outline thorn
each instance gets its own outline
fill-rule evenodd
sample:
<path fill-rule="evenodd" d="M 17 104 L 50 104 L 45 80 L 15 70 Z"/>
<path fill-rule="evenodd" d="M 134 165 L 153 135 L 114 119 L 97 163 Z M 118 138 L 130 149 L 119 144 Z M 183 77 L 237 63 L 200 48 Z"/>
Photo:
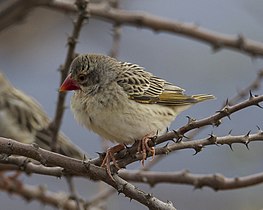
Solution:
<path fill-rule="evenodd" d="M 249 150 L 249 145 L 248 147 L 249 142 L 246 142 L 244 143 L 247 149 Z"/>
<path fill-rule="evenodd" d="M 204 145 L 200 144 L 193 148 L 195 150 L 195 154 L 194 152 L 193 156 L 197 154 L 202 151 L 203 146 Z"/>
<path fill-rule="evenodd" d="M 168 142 L 161 148 L 167 148 L 169 144 L 169 142 Z"/>
<path fill-rule="evenodd" d="M 173 139 L 170 140 L 174 142 L 175 143 L 179 143 Z"/>
<path fill-rule="evenodd" d="M 228 106 L 229 106 L 229 99 L 227 98 L 225 103 L 225 107 Z"/>
<path fill-rule="evenodd" d="M 254 105 L 256 105 L 257 106 L 262 109 L 263 109 L 263 107 L 258 103 Z"/>
<path fill-rule="evenodd" d="M 228 135 L 231 135 L 232 132 L 232 128 L 228 133 Z"/>
<path fill-rule="evenodd" d="M 231 118 L 229 114 L 227 115 L 225 116 L 227 116 L 230 121 L 231 119 Z"/>
<path fill-rule="evenodd" d="M 153 196 L 154 195 L 150 193 L 149 192 L 146 196 L 147 199 L 151 199 Z"/>
<path fill-rule="evenodd" d="M 232 152 L 233 150 L 232 143 L 229 143 L 228 145 L 230 148 Z"/>
<path fill-rule="evenodd" d="M 173 130 L 173 131 L 175 135 L 176 140 L 177 138 L 176 143 L 177 143 L 181 142 L 183 138 L 189 139 L 190 138 L 184 135 L 185 134 L 180 134 L 175 130 Z M 172 141 L 174 141 L 173 139 Z"/>
<path fill-rule="evenodd" d="M 189 117 L 191 116 L 186 116 L 188 119 L 188 124 L 187 122 L 188 125 L 196 121 L 196 119 Z"/>
<path fill-rule="evenodd" d="M 245 137 L 249 137 L 249 136 L 251 132 L 251 130 L 249 131 L 248 132 L 245 136 Z"/>
<path fill-rule="evenodd" d="M 131 203 L 132 199 L 132 198 L 129 199 Z"/>
<path fill-rule="evenodd" d="M 85 162 L 87 159 L 86 154 L 84 154 L 83 157 L 82 161 Z"/>
<path fill-rule="evenodd" d="M 229 106 L 226 106 L 221 110 L 215 112 L 218 113 L 223 114 L 228 117 L 229 120 L 231 120 L 230 114 L 232 113 L 229 113 Z"/>
<path fill-rule="evenodd" d="M 210 135 L 208 139 L 207 140 L 215 144 L 217 144 L 217 137 L 212 133 L 210 134 L 208 135 Z"/>
<path fill-rule="evenodd" d="M 253 95 L 251 90 L 249 90 L 249 98 L 250 100 L 254 98 L 254 95 Z"/>
<path fill-rule="evenodd" d="M 257 126 L 259 134 L 263 134 L 263 132 L 259 126 Z"/>
<path fill-rule="evenodd" d="M 213 122 L 212 126 L 214 127 L 218 127 L 221 123 L 221 120 L 216 120 L 218 121 Z"/>
<path fill-rule="evenodd" d="M 133 146 L 128 146 L 127 144 L 123 144 L 125 148 L 125 149 L 129 149 Z"/>
<path fill-rule="evenodd" d="M 103 159 L 106 155 L 106 153 L 104 152 L 100 153 L 102 152 L 95 152 L 99 155 L 100 159 Z"/>
<path fill-rule="evenodd" d="M 169 131 L 169 128 L 167 126 L 166 128 L 166 133 L 170 132 Z"/>
<path fill-rule="evenodd" d="M 182 138 L 176 130 L 171 130 L 174 132 L 175 136 L 175 138 L 178 140 L 175 142 L 179 142 L 181 139 Z"/>
<path fill-rule="evenodd" d="M 249 142 L 249 136 L 251 132 L 251 129 L 244 137 L 244 141 L 243 142 L 247 148 L 248 150 L 249 148 L 248 146 Z"/>

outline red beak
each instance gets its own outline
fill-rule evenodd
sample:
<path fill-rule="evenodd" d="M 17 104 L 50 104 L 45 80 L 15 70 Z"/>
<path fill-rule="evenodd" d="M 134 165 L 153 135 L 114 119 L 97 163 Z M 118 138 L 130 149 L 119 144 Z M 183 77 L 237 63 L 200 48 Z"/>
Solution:
<path fill-rule="evenodd" d="M 81 89 L 74 79 L 71 78 L 71 74 L 69 74 L 60 87 L 59 91 L 62 92 L 66 91 L 77 90 Z"/>

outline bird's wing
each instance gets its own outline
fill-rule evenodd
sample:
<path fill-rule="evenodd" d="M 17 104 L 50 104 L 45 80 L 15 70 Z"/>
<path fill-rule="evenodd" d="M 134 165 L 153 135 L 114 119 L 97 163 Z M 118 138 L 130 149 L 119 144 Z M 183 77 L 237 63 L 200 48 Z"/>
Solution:
<path fill-rule="evenodd" d="M 117 78 L 117 82 L 123 89 L 126 92 L 130 99 L 134 100 L 140 103 L 151 104 L 155 103 L 160 104 L 167 106 L 178 106 L 191 104 L 197 102 L 195 98 L 185 95 L 183 89 L 168 82 L 162 79 L 157 77 L 146 71 L 141 67 L 135 64 L 131 64 L 126 62 L 120 62 L 122 70 Z"/>
<path fill-rule="evenodd" d="M 18 141 L 25 143 L 35 143 L 44 149 L 51 150 L 52 138 L 51 132 L 49 128 L 50 121 L 47 115 L 43 110 L 40 104 L 32 98 L 27 95 L 21 91 L 13 87 L 0 73 L 0 94 L 0 135 L 8 138 L 12 138 Z M 81 149 L 76 146 L 61 132 L 59 132 L 57 143 L 57 152 L 64 155 L 75 158 L 82 159 L 84 153 Z"/>
<path fill-rule="evenodd" d="M 40 129 L 48 125 L 48 120 L 47 116 L 44 115 L 43 112 L 37 102 L 20 91 L 16 89 L 12 88 L 11 88 L 7 91 L 2 91 L 0 99 L 0 110 L 7 112 L 8 112 L 8 116 L 12 119 L 15 124 L 20 127 L 21 130 L 32 133 L 35 131 Z"/>

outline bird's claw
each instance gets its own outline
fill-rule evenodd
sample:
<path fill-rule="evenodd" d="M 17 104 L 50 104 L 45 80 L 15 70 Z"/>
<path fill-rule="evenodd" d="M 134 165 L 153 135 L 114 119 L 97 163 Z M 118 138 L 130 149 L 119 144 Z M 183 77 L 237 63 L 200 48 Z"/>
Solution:
<path fill-rule="evenodd" d="M 106 169 L 106 171 L 110 178 L 114 181 L 111 171 L 111 170 L 110 166 L 111 168 L 110 162 L 112 161 L 114 166 L 119 170 L 120 170 L 119 164 L 118 166 L 115 156 L 114 158 L 114 154 L 120 151 L 125 148 L 125 145 L 123 144 L 119 144 L 117 145 L 110 148 L 106 151 L 106 154 L 101 165 L 101 167 L 105 167 Z"/>
<path fill-rule="evenodd" d="M 150 147 L 148 144 L 149 141 L 156 137 L 156 135 L 148 134 L 142 138 L 139 142 L 138 146 L 137 151 L 140 155 L 140 153 L 142 154 L 142 158 L 141 162 L 144 167 L 144 162 L 147 158 L 147 152 L 151 152 L 152 156 L 152 160 L 154 159 L 155 155 L 155 149 L 154 147 Z"/>

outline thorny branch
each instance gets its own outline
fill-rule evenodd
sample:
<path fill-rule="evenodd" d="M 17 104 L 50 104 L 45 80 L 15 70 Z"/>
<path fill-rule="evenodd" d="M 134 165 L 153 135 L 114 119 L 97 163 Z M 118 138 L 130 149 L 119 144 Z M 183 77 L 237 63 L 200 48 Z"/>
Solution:
<path fill-rule="evenodd" d="M 66 194 L 62 193 L 54 193 L 49 191 L 43 186 L 32 186 L 21 183 L 19 181 L 15 181 L 11 180 L 7 177 L 2 177 L 1 175 L 0 180 L 0 189 L 8 192 L 11 194 L 15 194 L 20 196 L 24 198 L 26 201 L 37 200 L 46 205 L 48 205 L 62 209 L 69 210 L 77 210 L 75 201 L 69 199 L 69 198 Z"/>
<path fill-rule="evenodd" d="M 109 178 L 104 168 L 102 168 L 90 163 L 90 161 L 86 162 L 71 158 L 55 153 L 38 148 L 33 145 L 24 144 L 13 140 L 0 137 L 0 152 L 9 155 L 13 154 L 14 155 L 27 156 L 25 157 L 31 158 L 38 161 L 44 165 L 57 166 L 63 168 L 64 175 L 73 175 L 78 174 L 79 176 L 83 176 L 88 177 L 94 180 L 100 180 L 110 185 L 116 189 L 119 193 L 123 193 L 125 196 L 135 200 L 151 209 L 155 210 L 160 209 L 166 210 L 175 209 L 170 201 L 166 203 L 161 201 L 157 198 L 153 196 L 142 191 L 136 187 L 119 177 L 117 174 L 113 175 L 115 182 Z"/>
<path fill-rule="evenodd" d="M 68 175 L 68 173 L 75 176 L 79 176 L 95 178 L 97 177 L 92 177 L 93 173 L 89 174 L 84 172 L 78 167 L 83 167 L 83 165 L 78 165 L 81 161 L 70 158 L 73 162 L 68 165 L 64 165 L 64 169 L 62 164 L 66 164 L 65 163 L 56 162 L 56 167 L 50 167 L 42 165 L 37 164 L 29 161 L 28 158 L 22 157 L 17 157 L 10 156 L 0 159 L 0 163 L 7 163 L 13 165 L 8 168 L 11 170 L 19 170 L 24 171 L 28 174 L 35 173 L 52 176 L 59 177 Z M 216 135 L 211 135 L 207 138 L 195 140 L 184 142 L 176 143 L 170 146 L 156 148 L 156 154 L 163 154 L 171 151 L 172 150 L 193 149 L 197 152 L 200 152 L 205 146 L 212 145 L 228 145 L 232 150 L 232 144 L 237 143 L 244 144 L 247 148 L 250 142 L 259 141 L 263 141 L 263 131 L 260 130 L 256 133 L 252 134 L 248 133 L 244 135 L 233 136 L 229 134 L 229 135 L 220 137 L 214 136 Z M 32 158 L 32 153 L 36 152 L 35 148 L 29 145 L 19 143 L 16 150 L 11 153 L 13 154 L 17 154 L 17 151 L 21 153 L 20 149 L 29 148 L 29 152 L 31 155 L 26 155 Z M 0 148 L 0 153 L 7 153 L 14 141 L 7 142 L 9 141 L 5 139 L 0 139 L 1 147 L 3 146 L 6 148 Z M 42 149 L 39 149 L 38 157 L 43 157 L 42 163 L 46 155 L 51 154 L 55 154 L 44 150 L 43 151 L 47 152 L 42 155 Z M 126 171 L 120 171 L 119 174 L 122 178 L 126 179 L 127 176 L 129 176 Z M 6 166 L 0 164 L 0 171 L 6 169 Z M 211 185 L 208 186 L 215 189 L 219 187 Z M 92 159 L 89 163 L 90 170 L 94 170 L 90 166 L 92 162 Z M 243 187 L 249 186 L 247 180 L 246 183 Z M 191 184 L 188 182 L 179 182 L 184 184 Z M 143 170 L 136 173 L 144 174 Z M 133 181 L 130 177 L 127 181 Z M 237 186 L 239 188 L 243 186 L 241 184 Z M 175 183 L 179 183 L 176 178 Z M 253 185 L 254 181 L 251 181 L 251 185 Z M 118 163 L 122 163 L 125 159 L 121 161 Z M 192 180 L 192 183 L 197 183 Z M 222 189 L 229 189 L 227 188 L 219 188 Z M 42 161 L 39 158 L 38 161 Z M 63 158 L 61 161 L 65 161 Z M 184 178 L 180 178 L 181 181 Z"/>
<path fill-rule="evenodd" d="M 213 49 L 217 51 L 223 48 L 226 48 L 238 51 L 247 54 L 251 56 L 263 56 L 263 43 L 252 40 L 246 38 L 242 35 L 233 36 L 220 33 L 216 32 L 200 27 L 195 24 L 184 23 L 148 14 L 144 12 L 135 12 L 124 10 L 112 8 L 107 6 L 108 4 L 101 3 L 99 4 L 90 4 L 90 12 L 91 16 L 97 18 L 116 23 L 123 25 L 129 25 L 144 28 L 150 29 L 156 32 L 166 32 L 173 33 L 200 41 L 211 45 Z M 66 12 L 76 12 L 70 3 L 54 1 L 45 5 L 51 8 L 59 11 Z"/>
<path fill-rule="evenodd" d="M 231 105 L 232 105 L 236 103 L 240 100 L 245 98 L 251 91 L 259 90 L 261 86 L 261 84 L 263 77 L 263 69 L 260 69 L 257 74 L 257 76 L 255 80 L 250 84 L 246 87 L 240 90 L 238 90 L 238 93 L 234 96 L 228 100 L 230 106 Z"/>
<path fill-rule="evenodd" d="M 226 48 L 234 50 L 253 56 L 263 56 L 263 43 L 246 38 L 242 35 L 233 36 L 216 32 L 200 27 L 195 24 L 184 23 L 159 17 L 145 13 L 128 11 L 109 7 L 107 3 L 91 3 L 88 8 L 92 17 L 101 19 L 112 22 L 116 24 L 135 26 L 143 28 L 147 28 L 157 32 L 166 32 L 173 33 L 203 42 L 211 45 L 213 49 L 217 51 L 223 48 Z M 39 0 L 35 2 L 31 0 L 20 0 L 20 7 L 13 5 L 0 12 L 0 31 L 11 25 L 16 23 L 19 19 L 20 22 L 28 13 L 32 9 L 38 6 L 42 6 L 63 12 L 75 12 L 77 11 L 73 4 L 65 1 L 55 0 L 51 1 L 45 0 Z M 29 2 L 30 9 L 21 6 L 24 1 Z"/>
<path fill-rule="evenodd" d="M 68 39 L 68 49 L 67 54 L 64 65 L 61 68 L 61 76 L 60 85 L 64 81 L 68 73 L 69 68 L 71 63 L 75 56 L 74 54 L 75 48 L 80 32 L 81 29 L 85 20 L 88 18 L 89 14 L 88 5 L 88 1 L 86 0 L 76 0 L 76 4 L 78 11 L 78 16 L 73 29 L 72 34 Z M 62 92 L 59 92 L 58 95 L 57 105 L 56 107 L 55 116 L 53 121 L 50 125 L 50 129 L 52 132 L 52 150 L 56 152 L 56 145 L 57 137 L 61 124 L 64 111 L 64 102 L 65 104 L 66 93 Z"/>
<path fill-rule="evenodd" d="M 134 182 L 145 183 L 151 186 L 161 183 L 184 184 L 192 185 L 194 188 L 199 189 L 205 187 L 210 187 L 216 191 L 221 190 L 229 190 L 247 187 L 263 183 L 263 173 L 259 173 L 243 177 L 227 178 L 220 174 L 206 175 L 196 174 L 192 174 L 188 171 L 174 172 L 163 172 L 149 171 L 151 172 L 145 171 L 128 171 L 120 171 L 119 176 L 128 181 Z"/>
<path fill-rule="evenodd" d="M 257 106 L 261 108 L 262 108 L 259 103 L 263 101 L 263 95 L 257 96 L 253 96 L 251 92 L 250 98 L 244 101 L 234 105 L 230 106 L 227 101 L 225 106 L 222 109 L 218 111 L 213 115 L 209 117 L 205 118 L 201 120 L 192 120 L 190 119 L 188 123 L 184 126 L 172 132 L 168 132 L 168 133 L 156 139 L 156 143 L 161 143 L 166 140 L 176 138 L 179 142 L 184 136 L 184 134 L 191 130 L 205 126 L 210 125 L 215 126 L 219 126 L 221 123 L 221 119 L 227 116 L 230 120 L 230 115 L 236 112 L 251 106 Z"/>
<path fill-rule="evenodd" d="M 261 84 L 263 77 L 263 69 L 262 69 L 258 71 L 256 79 L 253 81 L 246 87 L 238 91 L 238 93 L 234 96 L 228 100 L 228 104 L 231 105 L 238 103 L 241 99 L 243 99 L 249 95 L 251 91 L 255 91 L 260 89 Z M 161 156 L 157 156 L 156 158 L 149 162 L 142 168 L 141 169 L 141 170 L 146 171 L 161 160 L 167 156 L 165 156 L 159 155 Z M 201 130 L 205 129 L 205 127 L 200 127 L 199 129 L 193 130 L 187 136 L 188 140 L 190 140 L 194 138 Z M 224 104 L 222 108 L 226 105 Z"/>

